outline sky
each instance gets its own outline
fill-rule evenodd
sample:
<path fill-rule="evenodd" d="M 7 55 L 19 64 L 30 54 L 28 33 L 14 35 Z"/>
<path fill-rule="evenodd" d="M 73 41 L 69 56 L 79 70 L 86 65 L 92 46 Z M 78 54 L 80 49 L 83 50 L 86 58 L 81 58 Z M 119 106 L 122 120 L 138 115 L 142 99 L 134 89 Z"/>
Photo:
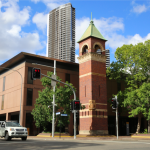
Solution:
<path fill-rule="evenodd" d="M 0 0 L 0 65 L 21 52 L 26 52 L 44 56 L 46 56 L 47 30 L 47 14 L 52 10 L 62 5 L 70 2 L 75 9 L 76 13 L 76 42 L 80 39 L 83 34 L 90 24 L 91 16 L 92 11 L 93 20 L 96 27 L 104 37 L 104 38 L 108 40 L 105 48 L 110 50 L 110 62 L 116 61 L 115 56 L 115 52 L 117 48 L 122 46 L 125 44 L 136 44 L 150 39 L 150 0 Z M 76 43 L 76 62 L 78 63 L 77 57 L 79 56 L 79 45 L 80 44 Z"/>

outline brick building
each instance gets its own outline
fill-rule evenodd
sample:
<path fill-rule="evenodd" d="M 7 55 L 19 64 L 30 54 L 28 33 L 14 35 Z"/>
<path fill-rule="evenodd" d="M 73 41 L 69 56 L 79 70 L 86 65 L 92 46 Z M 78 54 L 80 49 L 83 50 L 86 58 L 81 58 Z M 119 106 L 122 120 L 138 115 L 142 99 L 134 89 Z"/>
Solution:
<path fill-rule="evenodd" d="M 33 118 L 31 114 L 31 112 L 34 107 L 35 102 L 37 97 L 38 97 L 38 91 L 43 89 L 43 87 L 40 80 L 32 80 L 31 77 L 31 72 L 32 68 L 41 68 L 41 72 L 46 75 L 48 70 L 53 72 L 53 68 L 49 67 L 54 65 L 54 59 L 48 57 L 45 57 L 31 54 L 22 52 L 21 53 L 17 55 L 0 66 L 0 116 L 0 120 L 18 120 L 19 122 L 20 101 L 21 93 L 21 75 L 23 80 L 22 85 L 22 93 L 21 114 L 21 125 L 25 126 L 30 129 L 30 134 L 34 135 L 38 133 L 38 128 L 37 130 L 33 122 Z M 66 61 L 60 60 L 55 59 L 56 61 L 56 74 L 61 78 L 63 82 L 68 81 L 72 83 L 77 89 L 76 95 L 79 97 L 79 89 L 78 91 L 79 84 L 78 79 L 79 81 L 79 66 L 78 64 Z M 73 133 L 73 122 L 71 117 L 71 122 L 69 126 L 69 131 L 72 135 Z M 4 69 L 5 68 L 10 68 L 10 70 Z"/>
<path fill-rule="evenodd" d="M 92 20 L 91 21 L 89 27 L 78 42 L 79 44 L 79 64 L 61 60 L 56 59 L 56 71 L 57 75 L 61 78 L 63 82 L 68 81 L 74 85 L 77 90 L 76 94 L 79 98 L 82 104 L 86 106 L 85 110 L 80 110 L 79 118 L 77 118 L 77 129 L 80 134 L 111 134 L 115 135 L 115 113 L 110 106 L 110 104 L 108 101 L 112 96 L 112 94 L 117 94 L 117 92 L 125 89 L 123 82 L 118 82 L 114 80 L 110 80 L 106 75 L 106 69 L 105 42 L 107 41 L 96 28 Z M 54 65 L 54 59 L 52 58 L 36 55 L 22 52 L 17 55 L 0 66 L 0 120 L 19 120 L 20 105 L 21 103 L 21 125 L 26 127 L 30 129 L 30 135 L 35 135 L 39 133 L 39 129 L 36 128 L 32 117 L 31 112 L 34 107 L 35 101 L 38 96 L 38 91 L 43 89 L 43 87 L 40 80 L 31 80 L 31 72 L 32 68 L 41 68 L 41 72 L 46 75 L 48 70 L 53 72 L 53 68 L 49 67 Z M 129 122 L 130 133 L 134 133 L 136 131 L 137 121 L 137 117 L 132 118 L 128 118 L 128 113 L 123 110 L 119 107 L 119 135 L 126 135 L 126 122 Z M 70 123 L 68 126 L 68 130 L 71 135 L 73 135 L 73 114 L 71 114 Z M 141 132 L 147 127 L 147 121 L 142 117 Z M 22 86 L 22 98 L 21 95 L 21 84 Z"/>

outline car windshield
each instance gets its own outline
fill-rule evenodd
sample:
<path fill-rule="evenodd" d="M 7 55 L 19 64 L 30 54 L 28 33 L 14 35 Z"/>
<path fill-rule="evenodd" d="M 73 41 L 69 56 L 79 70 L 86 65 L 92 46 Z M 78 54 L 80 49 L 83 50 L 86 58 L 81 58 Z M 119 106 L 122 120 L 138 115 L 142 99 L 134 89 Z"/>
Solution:
<path fill-rule="evenodd" d="M 6 126 L 9 127 L 22 127 L 19 123 L 15 122 L 6 122 Z"/>

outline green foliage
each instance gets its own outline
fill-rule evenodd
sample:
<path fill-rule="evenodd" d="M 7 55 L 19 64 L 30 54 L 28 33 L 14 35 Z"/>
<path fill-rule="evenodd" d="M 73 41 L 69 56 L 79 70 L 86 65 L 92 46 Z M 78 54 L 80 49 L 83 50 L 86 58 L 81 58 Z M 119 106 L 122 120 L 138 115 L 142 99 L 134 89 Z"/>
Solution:
<path fill-rule="evenodd" d="M 148 130 L 146 129 L 144 129 L 144 134 L 147 134 L 148 132 Z"/>
<path fill-rule="evenodd" d="M 48 77 L 44 77 L 41 79 L 44 89 L 41 91 L 39 91 L 39 97 L 36 99 L 35 108 L 33 109 L 31 114 L 33 115 L 35 122 L 36 127 L 44 126 L 43 127 L 45 132 L 48 122 L 52 122 L 52 112 L 53 108 L 52 107 L 53 97 L 54 91 L 53 93 L 53 88 L 51 85 L 51 79 L 47 78 Z M 55 122 L 58 126 L 62 125 L 62 126 L 67 124 L 69 123 L 70 111 L 70 102 L 72 101 L 70 98 L 71 95 L 73 95 L 73 93 L 72 89 L 68 86 L 66 85 L 62 86 L 61 87 L 59 82 L 57 82 L 55 90 L 55 104 L 56 102 L 57 106 L 55 106 L 55 112 L 61 111 L 65 114 L 68 114 L 68 117 L 62 117 L 62 121 L 59 117 L 61 116 L 57 115 L 55 118 Z M 53 73 L 52 72 L 48 72 L 47 76 L 51 77 Z M 74 86 L 70 83 L 66 82 L 68 84 L 75 90 L 76 90 Z M 61 80 L 57 75 L 57 80 L 61 81 Z M 50 108 L 47 107 L 51 104 Z"/>
<path fill-rule="evenodd" d="M 115 57 L 117 61 L 112 63 L 108 69 L 107 67 L 107 74 L 109 77 L 109 79 L 114 79 L 118 81 L 123 81 L 126 85 L 126 87 L 124 91 L 117 92 L 117 96 L 119 101 L 120 106 L 123 107 L 127 108 L 129 112 L 129 117 L 133 117 L 140 114 L 143 114 L 146 118 L 148 121 L 150 118 L 150 95 L 149 93 L 150 89 L 150 85 L 149 81 L 150 77 L 150 40 L 147 41 L 144 42 L 146 43 L 139 43 L 136 45 L 131 45 L 133 44 L 128 45 L 124 45 L 116 50 L 115 55 Z"/>

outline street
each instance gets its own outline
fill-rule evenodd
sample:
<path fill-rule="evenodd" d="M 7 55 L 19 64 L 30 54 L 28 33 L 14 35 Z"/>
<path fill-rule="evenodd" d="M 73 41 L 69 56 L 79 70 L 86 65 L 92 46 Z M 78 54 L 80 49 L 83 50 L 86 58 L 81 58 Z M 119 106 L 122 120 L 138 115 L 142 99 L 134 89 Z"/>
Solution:
<path fill-rule="evenodd" d="M 58 139 L 40 138 L 30 139 L 30 137 L 27 141 L 23 141 L 19 138 L 17 139 L 13 139 L 10 141 L 5 141 L 4 139 L 0 138 L 0 149 L 3 150 L 39 150 L 44 149 L 42 150 L 59 149 L 67 150 L 65 149 L 71 150 L 69 149 L 76 150 L 74 149 L 83 150 L 127 150 L 125 149 L 132 150 L 149 150 L 150 148 L 150 142 L 149 140 L 131 141 L 123 140 L 125 141 L 117 140 L 83 140 L 75 139 L 77 140 L 71 139 Z"/>

